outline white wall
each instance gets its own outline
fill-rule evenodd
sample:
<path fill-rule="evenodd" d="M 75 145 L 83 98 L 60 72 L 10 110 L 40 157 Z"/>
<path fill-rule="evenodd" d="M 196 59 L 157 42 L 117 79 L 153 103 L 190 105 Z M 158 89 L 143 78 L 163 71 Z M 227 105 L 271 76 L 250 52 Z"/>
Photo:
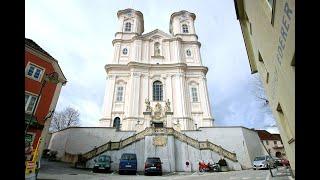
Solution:
<path fill-rule="evenodd" d="M 239 161 L 243 169 L 252 168 L 252 160 L 257 154 L 261 154 L 263 152 L 263 148 L 259 138 L 256 132 L 252 130 L 247 129 L 243 127 L 210 127 L 208 128 L 201 128 L 197 131 L 183 131 L 183 133 L 200 141 L 204 141 L 208 140 L 217 145 L 221 145 L 225 149 L 231 152 L 236 153 L 238 161 Z"/>
<path fill-rule="evenodd" d="M 124 139 L 135 133 L 131 131 L 125 132 L 116 132 L 114 128 L 88 127 L 87 128 L 81 127 L 77 128 L 69 128 L 52 134 L 52 137 L 49 145 L 49 149 L 52 150 L 58 151 L 57 158 L 61 158 L 64 154 L 66 152 L 70 154 L 76 154 L 88 152 L 94 148 L 94 146 L 98 146 L 97 147 L 106 143 L 109 141 L 119 141 L 120 139 Z"/>

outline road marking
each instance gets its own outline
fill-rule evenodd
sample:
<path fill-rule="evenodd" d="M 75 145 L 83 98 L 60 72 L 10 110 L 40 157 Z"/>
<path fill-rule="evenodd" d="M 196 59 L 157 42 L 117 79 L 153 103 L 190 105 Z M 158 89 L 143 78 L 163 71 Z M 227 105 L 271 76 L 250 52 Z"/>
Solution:
<path fill-rule="evenodd" d="M 237 177 L 230 177 L 230 179 L 237 179 Z"/>
<path fill-rule="evenodd" d="M 263 179 L 265 177 L 256 177 L 256 179 Z"/>
<path fill-rule="evenodd" d="M 241 179 L 249 179 L 251 177 L 244 177 Z"/>

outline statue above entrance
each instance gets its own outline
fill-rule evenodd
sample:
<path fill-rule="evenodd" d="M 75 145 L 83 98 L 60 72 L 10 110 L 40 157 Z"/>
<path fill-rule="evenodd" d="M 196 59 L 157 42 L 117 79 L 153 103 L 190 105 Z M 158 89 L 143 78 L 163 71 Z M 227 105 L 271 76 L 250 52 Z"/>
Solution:
<path fill-rule="evenodd" d="M 152 110 L 151 105 L 150 107 L 150 102 L 148 98 L 145 99 L 146 108 L 146 112 L 151 112 Z"/>
<path fill-rule="evenodd" d="M 166 102 L 165 111 L 167 112 L 171 112 L 170 103 L 169 98 Z"/>

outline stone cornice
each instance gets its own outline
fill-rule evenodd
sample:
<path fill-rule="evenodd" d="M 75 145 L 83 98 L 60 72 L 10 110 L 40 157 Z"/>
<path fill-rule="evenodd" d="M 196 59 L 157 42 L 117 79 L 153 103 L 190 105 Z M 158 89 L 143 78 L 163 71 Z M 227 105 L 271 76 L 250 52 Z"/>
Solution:
<path fill-rule="evenodd" d="M 183 71 L 194 70 L 199 70 L 205 74 L 207 73 L 208 69 L 207 67 L 203 66 L 189 66 L 185 63 L 181 63 L 163 64 L 151 64 L 135 62 L 130 62 L 127 64 L 109 64 L 105 65 L 105 69 L 107 73 L 108 74 L 110 70 L 123 70 L 128 71 L 132 68 L 152 69 L 182 69 Z"/>
<path fill-rule="evenodd" d="M 132 43 L 136 40 L 148 41 L 152 42 L 152 39 L 144 38 L 141 36 L 135 36 L 131 39 L 114 39 L 112 42 L 113 46 L 116 43 Z M 172 37 L 174 38 L 167 39 L 163 39 L 162 42 L 166 42 L 179 41 L 183 44 L 195 44 L 200 46 L 198 47 L 201 47 L 201 43 L 198 41 L 183 41 L 182 38 L 178 37 Z"/>
<path fill-rule="evenodd" d="M 198 36 L 195 34 L 186 34 L 178 33 L 180 34 L 175 34 L 175 36 L 195 36 L 198 40 Z"/>

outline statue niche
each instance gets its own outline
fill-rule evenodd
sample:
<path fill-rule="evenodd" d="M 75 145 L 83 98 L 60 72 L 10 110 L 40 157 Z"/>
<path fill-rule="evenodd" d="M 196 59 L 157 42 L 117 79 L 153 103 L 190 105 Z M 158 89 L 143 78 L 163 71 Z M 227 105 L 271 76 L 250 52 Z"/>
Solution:
<path fill-rule="evenodd" d="M 157 41 L 154 45 L 154 56 L 160 56 L 160 43 L 158 42 Z"/>

